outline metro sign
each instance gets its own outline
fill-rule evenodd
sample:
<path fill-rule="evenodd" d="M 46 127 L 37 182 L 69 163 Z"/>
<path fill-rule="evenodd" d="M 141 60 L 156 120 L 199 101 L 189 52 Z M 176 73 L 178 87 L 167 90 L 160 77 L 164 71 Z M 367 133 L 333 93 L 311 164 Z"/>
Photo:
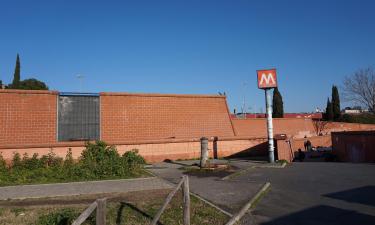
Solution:
<path fill-rule="evenodd" d="M 267 70 L 257 70 L 258 86 L 258 88 L 263 89 L 272 88 L 277 87 L 277 82 L 276 69 L 269 69 Z"/>

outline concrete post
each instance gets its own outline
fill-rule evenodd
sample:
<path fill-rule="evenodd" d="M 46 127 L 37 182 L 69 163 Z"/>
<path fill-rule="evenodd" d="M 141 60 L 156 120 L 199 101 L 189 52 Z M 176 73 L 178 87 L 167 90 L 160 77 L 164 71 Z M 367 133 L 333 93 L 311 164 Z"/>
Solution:
<path fill-rule="evenodd" d="M 200 139 L 201 143 L 201 152 L 200 167 L 203 168 L 207 166 L 208 156 L 208 139 L 205 137 L 203 137 Z"/>
<path fill-rule="evenodd" d="M 268 147 L 269 155 L 269 161 L 270 163 L 274 163 L 274 149 L 273 130 L 272 114 L 271 95 L 271 90 L 272 89 L 269 88 L 265 89 L 266 103 L 267 121 L 267 125 L 268 141 L 269 149 Z"/>

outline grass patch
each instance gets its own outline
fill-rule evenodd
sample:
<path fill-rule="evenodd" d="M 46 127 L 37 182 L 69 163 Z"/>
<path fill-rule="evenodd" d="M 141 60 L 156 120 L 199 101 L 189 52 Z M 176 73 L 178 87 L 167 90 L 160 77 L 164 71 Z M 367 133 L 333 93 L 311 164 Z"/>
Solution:
<path fill-rule="evenodd" d="M 137 150 L 128 151 L 122 155 L 119 155 L 115 146 L 109 146 L 104 142 L 98 141 L 94 143 L 87 143 L 85 148 L 81 154 L 81 157 L 77 160 L 73 160 L 71 149 L 67 153 L 65 159 L 57 156 L 51 150 L 47 155 L 39 156 L 35 153 L 31 158 L 27 153 L 22 156 L 17 153 L 14 154 L 11 165 L 7 165 L 0 154 L 0 186 L 4 186 L 26 184 L 37 184 L 97 180 L 133 178 L 150 176 L 143 168 L 146 161 L 138 154 Z"/>
<path fill-rule="evenodd" d="M 0 218 L 0 224 L 30 224 L 28 225 L 38 224 L 47 225 L 58 224 L 62 225 L 69 224 L 92 202 L 100 196 L 94 196 L 89 199 L 83 195 L 79 197 L 70 197 L 70 201 L 66 198 L 61 198 L 17 201 L 11 202 L 0 203 L 0 208 L 3 212 Z M 170 190 L 154 190 L 152 191 L 142 191 L 130 193 L 110 195 L 107 204 L 107 224 L 126 225 L 126 224 L 137 225 L 149 224 L 154 216 L 161 206 Z M 191 225 L 218 225 L 225 224 L 229 217 L 204 202 L 191 195 Z M 167 225 L 183 224 L 183 209 L 182 205 L 183 197 L 182 192 L 178 192 L 162 215 L 159 223 Z M 17 215 L 11 212 L 13 205 L 25 204 L 24 210 L 22 215 Z M 91 217 L 85 224 L 95 224 L 95 210 Z M 51 204 L 45 205 L 49 202 Z"/>

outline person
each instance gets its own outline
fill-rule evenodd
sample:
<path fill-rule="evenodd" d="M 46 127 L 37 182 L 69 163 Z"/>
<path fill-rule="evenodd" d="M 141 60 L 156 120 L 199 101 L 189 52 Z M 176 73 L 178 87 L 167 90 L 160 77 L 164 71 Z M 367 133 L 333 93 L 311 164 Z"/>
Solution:
<path fill-rule="evenodd" d="M 304 148 L 306 152 L 307 150 L 307 143 L 308 139 L 307 141 L 307 136 L 304 136 L 305 141 L 304 142 Z"/>
<path fill-rule="evenodd" d="M 303 162 L 305 158 L 305 153 L 301 151 L 303 150 L 299 149 L 298 150 L 298 160 L 301 162 Z"/>
<path fill-rule="evenodd" d="M 307 140 L 306 142 L 306 146 L 305 150 L 307 151 L 311 151 L 312 149 L 312 144 L 310 140 Z"/>

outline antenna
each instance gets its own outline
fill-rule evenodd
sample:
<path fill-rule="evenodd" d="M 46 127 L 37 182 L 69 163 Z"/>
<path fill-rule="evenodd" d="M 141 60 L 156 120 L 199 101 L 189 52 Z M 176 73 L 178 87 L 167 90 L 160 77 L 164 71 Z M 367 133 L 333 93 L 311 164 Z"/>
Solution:
<path fill-rule="evenodd" d="M 243 89 L 243 100 L 242 109 L 242 113 L 246 118 L 246 88 L 248 84 L 246 81 L 242 83 Z"/>
<path fill-rule="evenodd" d="M 81 74 L 77 74 L 76 77 L 79 81 L 80 83 L 80 90 L 78 91 L 83 92 L 83 80 L 85 77 Z"/>

